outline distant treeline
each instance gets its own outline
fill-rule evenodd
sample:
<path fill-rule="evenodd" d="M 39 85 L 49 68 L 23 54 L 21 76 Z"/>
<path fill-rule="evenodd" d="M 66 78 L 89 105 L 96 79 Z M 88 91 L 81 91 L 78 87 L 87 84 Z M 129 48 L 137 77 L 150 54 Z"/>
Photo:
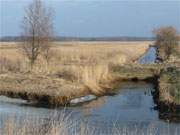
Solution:
<path fill-rule="evenodd" d="M 51 40 L 56 41 L 151 41 L 155 39 L 152 37 L 56 37 Z M 2 42 L 18 42 L 22 41 L 26 39 L 25 37 L 13 36 L 4 36 L 6 37 L 1 37 L 0 40 Z"/>

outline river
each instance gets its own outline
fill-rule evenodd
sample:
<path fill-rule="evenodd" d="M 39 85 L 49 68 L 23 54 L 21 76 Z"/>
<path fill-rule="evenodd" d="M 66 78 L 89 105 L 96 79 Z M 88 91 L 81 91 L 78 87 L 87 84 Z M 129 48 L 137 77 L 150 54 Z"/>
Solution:
<path fill-rule="evenodd" d="M 93 134 L 103 134 L 101 135 L 111 134 L 116 130 L 118 130 L 118 134 L 151 134 L 160 135 L 158 134 L 167 135 L 171 135 L 180 133 L 180 123 L 171 122 L 167 120 L 160 119 L 158 110 L 156 109 L 156 105 L 153 100 L 152 94 L 151 94 L 154 90 L 153 84 L 145 82 L 121 82 L 118 89 L 114 91 L 117 93 L 112 96 L 102 96 L 97 99 L 90 102 L 84 103 L 78 105 L 65 107 L 60 107 L 56 109 L 45 108 L 41 107 L 36 107 L 25 105 L 26 101 L 20 100 L 11 100 L 5 97 L 0 96 L 0 132 L 10 118 L 14 119 L 15 123 L 20 125 L 23 123 L 22 121 L 30 120 L 36 127 L 42 128 L 41 124 L 42 125 L 47 125 L 52 118 L 56 121 L 60 120 L 62 113 L 66 117 L 71 120 L 76 121 L 76 123 L 88 123 L 88 127 L 91 129 L 96 129 L 96 132 Z M 154 63 L 156 57 L 156 53 L 155 48 L 150 48 L 146 54 L 140 58 L 140 64 Z M 75 129 L 71 128 L 71 132 L 74 132 Z M 78 128 L 75 125 L 74 128 Z"/>

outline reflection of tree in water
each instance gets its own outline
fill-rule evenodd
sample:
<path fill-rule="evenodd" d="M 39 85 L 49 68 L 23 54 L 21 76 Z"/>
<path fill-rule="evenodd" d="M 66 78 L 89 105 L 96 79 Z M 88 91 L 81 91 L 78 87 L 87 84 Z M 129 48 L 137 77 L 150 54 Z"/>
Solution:
<path fill-rule="evenodd" d="M 91 111 L 94 109 L 97 109 L 101 107 L 105 104 L 106 100 L 106 99 L 105 95 L 104 97 L 99 98 L 96 100 L 94 100 L 90 102 L 83 105 L 83 107 L 82 112 L 83 112 L 85 116 L 87 116 L 91 115 Z"/>

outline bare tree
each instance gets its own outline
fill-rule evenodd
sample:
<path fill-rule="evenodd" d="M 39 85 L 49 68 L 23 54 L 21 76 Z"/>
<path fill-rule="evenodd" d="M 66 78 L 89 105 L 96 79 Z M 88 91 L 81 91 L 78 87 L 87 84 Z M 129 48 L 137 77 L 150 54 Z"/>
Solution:
<path fill-rule="evenodd" d="M 161 27 L 158 29 L 154 30 L 154 33 L 156 37 L 156 43 L 155 43 L 160 51 L 162 51 L 159 53 L 164 53 L 164 59 L 168 59 L 170 55 L 174 53 L 175 52 L 178 45 L 178 35 L 176 29 L 174 27 L 168 26 L 170 27 Z"/>
<path fill-rule="evenodd" d="M 22 36 L 24 40 L 23 45 L 23 49 L 26 55 L 30 61 L 31 67 L 33 66 L 39 55 L 41 52 L 43 55 L 48 61 L 49 57 L 50 43 L 51 42 L 53 34 L 53 21 L 52 10 L 47 8 L 46 7 L 43 3 L 42 0 L 33 0 L 33 2 L 27 7 L 24 18 L 23 17 L 22 28 Z"/>

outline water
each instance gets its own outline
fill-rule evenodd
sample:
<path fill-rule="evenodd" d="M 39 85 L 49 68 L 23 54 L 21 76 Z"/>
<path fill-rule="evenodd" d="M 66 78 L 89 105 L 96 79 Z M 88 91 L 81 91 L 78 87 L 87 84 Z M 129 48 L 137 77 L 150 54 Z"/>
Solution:
<path fill-rule="evenodd" d="M 11 118 L 15 119 L 17 123 L 20 123 L 26 119 L 29 120 L 34 121 L 34 124 L 38 122 L 43 120 L 44 124 L 48 124 L 53 116 L 55 116 L 55 120 L 58 120 L 58 117 L 64 113 L 65 115 L 69 116 L 71 120 L 85 122 L 83 123 L 88 123 L 88 126 L 94 128 L 98 128 L 98 131 L 102 133 L 111 133 L 114 127 L 125 129 L 123 128 L 128 128 L 128 131 L 133 130 L 137 130 L 137 129 L 142 131 L 147 132 L 147 130 L 154 130 L 153 133 L 165 133 L 168 129 L 171 134 L 180 132 L 180 123 L 169 123 L 166 121 L 160 119 L 158 110 L 154 109 L 156 105 L 153 100 L 151 93 L 154 89 L 153 85 L 148 83 L 142 82 L 135 83 L 131 82 L 125 82 L 120 84 L 120 88 L 117 89 L 115 96 L 105 96 L 101 97 L 96 100 L 76 106 L 66 107 L 66 109 L 62 108 L 57 108 L 56 110 L 52 109 L 44 108 L 39 108 L 27 106 L 24 105 L 24 102 L 21 102 L 14 104 L 14 102 L 4 102 L 0 101 L 0 123 L 1 121 L 0 127 L 3 127 L 6 122 Z"/>
<path fill-rule="evenodd" d="M 142 64 L 153 64 L 155 62 L 156 58 L 156 48 L 154 47 L 150 47 L 146 54 L 140 58 L 139 63 Z"/>
<path fill-rule="evenodd" d="M 166 135 L 171 134 L 178 134 L 180 131 L 180 123 L 169 122 L 159 118 L 159 114 L 158 110 L 154 109 L 156 105 L 153 100 L 151 92 L 154 91 L 154 87 L 152 83 L 138 82 L 121 82 L 119 87 L 116 91 L 116 95 L 112 96 L 104 96 L 100 97 L 96 100 L 90 102 L 75 106 L 70 106 L 65 108 L 61 107 L 56 109 L 43 108 L 26 105 L 26 101 L 22 100 L 12 100 L 5 97 L 0 97 L 0 131 L 1 131 L 9 119 L 13 118 L 16 122 L 17 125 L 22 125 L 22 121 L 30 120 L 36 128 L 42 128 L 41 125 L 48 125 L 50 121 L 54 117 L 55 121 L 59 121 L 62 114 L 63 114 L 71 120 L 76 121 L 76 123 L 88 123 L 88 127 L 91 129 L 98 129 L 95 134 L 111 134 L 118 129 L 118 134 L 122 132 L 125 134 L 130 132 L 133 134 L 161 134 Z M 150 48 L 146 55 L 141 58 L 140 62 L 143 63 L 153 63 L 154 57 L 154 48 Z M 77 128 L 77 126 L 74 127 Z"/>

